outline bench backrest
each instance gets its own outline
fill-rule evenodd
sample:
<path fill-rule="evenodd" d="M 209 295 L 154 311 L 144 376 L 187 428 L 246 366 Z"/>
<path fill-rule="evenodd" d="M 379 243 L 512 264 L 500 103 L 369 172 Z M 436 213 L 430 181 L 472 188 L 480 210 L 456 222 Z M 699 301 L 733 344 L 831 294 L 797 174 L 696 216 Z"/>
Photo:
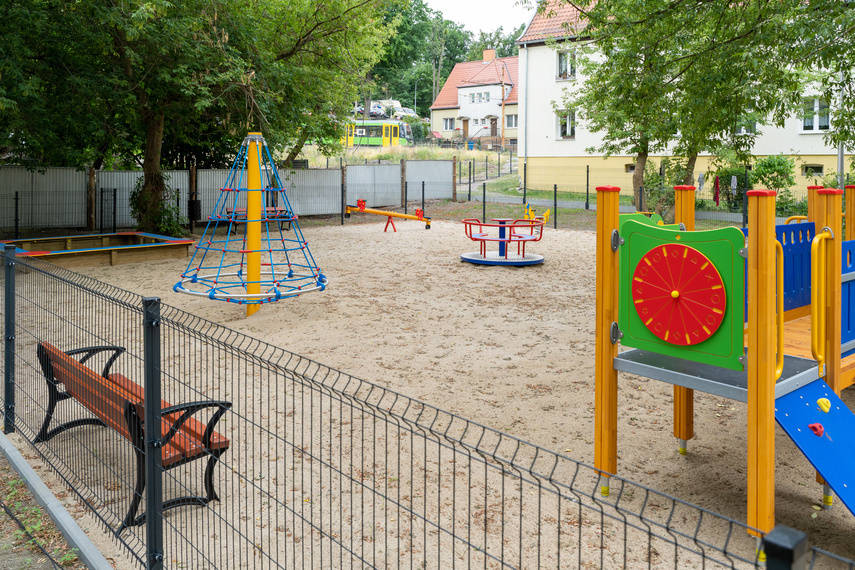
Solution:
<path fill-rule="evenodd" d="M 105 423 L 130 440 L 130 435 L 124 413 L 127 403 L 131 402 L 141 407 L 141 403 L 144 399 L 142 387 L 134 383 L 124 376 L 112 374 L 110 379 L 105 378 L 85 365 L 51 345 L 43 342 L 39 345 L 49 364 L 50 373 L 57 382 L 61 382 L 72 396 Z"/>

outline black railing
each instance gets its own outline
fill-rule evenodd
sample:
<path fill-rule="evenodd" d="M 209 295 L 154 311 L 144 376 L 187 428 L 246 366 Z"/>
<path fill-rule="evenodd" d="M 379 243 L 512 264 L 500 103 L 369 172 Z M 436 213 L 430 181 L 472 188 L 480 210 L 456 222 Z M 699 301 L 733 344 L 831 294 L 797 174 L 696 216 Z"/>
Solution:
<path fill-rule="evenodd" d="M 613 475 L 608 496 L 601 496 L 601 474 L 587 465 L 171 307 L 37 260 L 16 257 L 7 249 L 3 288 L 7 340 L 4 358 L 15 363 L 12 389 L 3 394 L 5 417 L 127 551 L 128 564 L 153 568 L 335 568 L 350 567 L 405 568 L 502 567 L 506 568 L 756 566 L 755 541 L 746 525 Z M 60 353 L 87 347 L 117 347 L 125 351 L 101 351 L 90 358 Z M 61 382 L 89 383 L 58 396 Z M 141 503 L 140 517 L 128 512 L 134 500 Z M 830 560 L 834 557 L 814 549 L 810 556 Z M 200 423 L 183 422 L 185 410 Z M 124 402 L 118 412 L 105 401 Z M 101 398 L 87 398 L 85 389 Z"/>

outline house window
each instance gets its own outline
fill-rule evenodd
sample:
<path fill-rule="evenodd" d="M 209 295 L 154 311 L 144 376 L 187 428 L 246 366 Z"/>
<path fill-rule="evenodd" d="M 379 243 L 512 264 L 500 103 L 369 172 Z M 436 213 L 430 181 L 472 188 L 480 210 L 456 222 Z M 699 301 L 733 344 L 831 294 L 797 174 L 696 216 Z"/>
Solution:
<path fill-rule="evenodd" d="M 737 119 L 734 131 L 734 135 L 752 135 L 757 133 L 756 126 L 756 121 L 748 117 L 743 116 Z"/>
<path fill-rule="evenodd" d="M 805 98 L 804 101 L 803 131 L 812 132 L 825 131 L 829 130 L 830 125 L 829 104 L 824 100 L 817 98 Z"/>
<path fill-rule="evenodd" d="M 625 164 L 625 172 L 628 173 L 634 173 L 635 171 L 635 164 L 633 163 L 628 163 L 630 164 Z"/>
<path fill-rule="evenodd" d="M 575 112 L 572 110 L 562 110 L 557 112 L 558 128 L 558 139 L 575 139 Z"/>
<path fill-rule="evenodd" d="M 453 118 L 444 118 L 443 121 L 443 130 L 448 131 L 454 130 L 455 119 Z"/>
<path fill-rule="evenodd" d="M 802 166 L 802 172 L 803 176 L 808 177 L 819 177 L 823 176 L 824 170 L 823 165 L 811 164 L 806 164 Z"/>
<path fill-rule="evenodd" d="M 478 94 L 477 92 L 477 100 L 480 104 L 482 102 L 483 98 L 483 94 L 479 92 Z"/>
<path fill-rule="evenodd" d="M 489 102 L 490 100 L 490 94 L 489 92 L 485 92 L 484 95 L 484 100 L 485 102 Z"/>
<path fill-rule="evenodd" d="M 575 52 L 572 51 L 558 52 L 558 59 L 557 78 L 566 80 L 575 78 L 576 71 L 575 64 Z"/>
<path fill-rule="evenodd" d="M 471 93 L 470 96 L 470 103 L 474 103 L 475 101 L 475 93 Z"/>
<path fill-rule="evenodd" d="M 510 115 L 506 115 L 506 127 L 509 128 L 517 128 L 518 126 L 518 115 L 514 114 Z"/>

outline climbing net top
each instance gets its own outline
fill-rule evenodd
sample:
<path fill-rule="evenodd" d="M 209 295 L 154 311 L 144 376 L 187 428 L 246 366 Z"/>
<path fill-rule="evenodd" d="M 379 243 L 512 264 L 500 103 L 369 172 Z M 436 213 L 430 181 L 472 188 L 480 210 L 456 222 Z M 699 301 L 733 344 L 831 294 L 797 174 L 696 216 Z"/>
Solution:
<path fill-rule="evenodd" d="M 251 133 L 244 140 L 218 197 L 203 234 L 181 279 L 174 287 L 175 291 L 238 304 L 262 304 L 312 291 L 323 291 L 328 281 L 316 263 L 305 240 L 265 141 L 260 134 Z"/>

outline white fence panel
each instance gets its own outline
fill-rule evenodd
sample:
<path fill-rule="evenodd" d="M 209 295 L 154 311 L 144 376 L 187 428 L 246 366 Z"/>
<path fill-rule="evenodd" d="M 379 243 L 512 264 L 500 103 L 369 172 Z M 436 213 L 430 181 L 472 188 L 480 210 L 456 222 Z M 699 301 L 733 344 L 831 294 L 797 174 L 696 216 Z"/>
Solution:
<path fill-rule="evenodd" d="M 30 171 L 23 167 L 5 166 L 0 168 L 0 227 L 9 229 L 15 227 L 15 192 L 18 192 L 18 223 L 20 228 L 53 227 L 86 227 L 86 192 L 87 176 L 85 172 L 72 168 L 50 168 L 45 171 Z"/>
<path fill-rule="evenodd" d="M 113 218 L 113 190 L 115 189 L 116 202 L 115 206 L 116 222 L 117 228 L 127 228 L 136 226 L 137 220 L 131 215 L 130 206 L 130 195 L 137 183 L 143 176 L 143 171 L 98 171 L 97 176 L 96 203 L 96 227 L 105 229 L 112 228 Z M 179 195 L 173 197 L 179 207 L 180 214 L 183 218 L 187 213 L 187 204 L 189 184 L 189 171 L 164 171 L 164 175 L 167 185 L 177 190 Z"/>
<path fill-rule="evenodd" d="M 293 210 L 299 216 L 333 214 L 341 212 L 341 169 L 313 169 L 311 170 L 280 170 L 280 176 L 286 189 L 286 194 Z"/>
<path fill-rule="evenodd" d="M 408 160 L 406 164 L 406 175 L 408 200 L 421 200 L 422 185 L 424 181 L 425 199 L 451 199 L 453 195 L 453 184 L 454 180 L 453 161 L 443 160 L 428 160 L 422 161 Z"/>
<path fill-rule="evenodd" d="M 365 199 L 368 207 L 400 206 L 401 201 L 401 166 L 397 165 L 351 165 L 347 167 L 347 203 L 355 206 L 358 199 Z"/>

